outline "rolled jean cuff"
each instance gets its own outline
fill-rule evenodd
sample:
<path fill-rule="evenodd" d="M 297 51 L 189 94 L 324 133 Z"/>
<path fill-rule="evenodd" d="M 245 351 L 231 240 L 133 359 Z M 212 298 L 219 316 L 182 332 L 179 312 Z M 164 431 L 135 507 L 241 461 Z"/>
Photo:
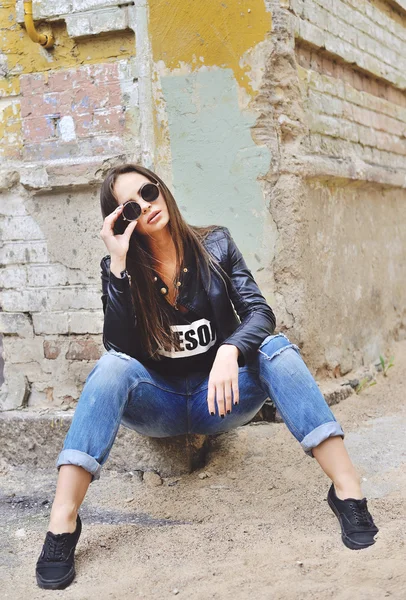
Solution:
<path fill-rule="evenodd" d="M 58 457 L 56 464 L 58 471 L 60 466 L 65 465 L 74 465 L 79 466 L 83 468 L 87 471 L 92 474 L 92 481 L 100 478 L 101 465 L 93 457 L 86 453 L 78 450 L 72 449 L 67 449 L 61 451 Z"/>
<path fill-rule="evenodd" d="M 317 446 L 329 437 L 340 436 L 344 439 L 344 433 L 341 427 L 337 421 L 331 421 L 326 423 L 319 426 L 305 436 L 301 443 L 301 445 L 306 454 L 313 457 L 312 449 Z"/>

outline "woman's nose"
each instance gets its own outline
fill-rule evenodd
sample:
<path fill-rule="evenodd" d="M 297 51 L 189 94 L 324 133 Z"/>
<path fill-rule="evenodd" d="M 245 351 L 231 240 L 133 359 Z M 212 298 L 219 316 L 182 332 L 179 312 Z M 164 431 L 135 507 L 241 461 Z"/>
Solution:
<path fill-rule="evenodd" d="M 139 202 L 143 214 L 144 214 L 151 208 L 151 204 L 141 199 Z"/>

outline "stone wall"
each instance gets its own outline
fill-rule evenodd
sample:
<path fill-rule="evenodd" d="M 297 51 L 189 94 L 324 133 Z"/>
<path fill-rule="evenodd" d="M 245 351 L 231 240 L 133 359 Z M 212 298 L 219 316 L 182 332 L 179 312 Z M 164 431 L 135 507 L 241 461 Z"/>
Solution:
<path fill-rule="evenodd" d="M 217 0 L 199 4 L 172 0 L 137 0 L 133 3 L 108 0 L 65 1 L 33 3 L 38 30 L 54 32 L 55 47 L 48 51 L 30 41 L 23 27 L 22 2 L 3 2 L 0 11 L 2 50 L 0 57 L 0 103 L 2 144 L 0 148 L 0 332 L 2 336 L 4 369 L 0 379 L 0 405 L 7 410 L 23 404 L 57 406 L 75 403 L 91 368 L 103 351 L 101 336 L 103 323 L 99 261 L 107 252 L 99 234 L 102 224 L 97 193 L 107 167 L 130 159 L 154 168 L 171 186 L 187 221 L 198 224 L 227 224 L 277 317 L 277 331 L 284 331 L 299 347 L 315 376 L 339 376 L 364 362 L 375 361 L 388 351 L 392 340 L 405 337 L 405 279 L 406 95 L 406 2 L 376 0 L 240 0 L 227 4 Z"/>

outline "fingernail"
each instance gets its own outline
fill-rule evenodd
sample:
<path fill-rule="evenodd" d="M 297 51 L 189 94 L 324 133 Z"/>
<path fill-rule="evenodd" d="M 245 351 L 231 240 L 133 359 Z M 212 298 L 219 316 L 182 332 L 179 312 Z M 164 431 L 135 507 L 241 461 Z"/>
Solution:
<path fill-rule="evenodd" d="M 209 413 L 213 416 L 216 414 L 213 412 Z"/>
<path fill-rule="evenodd" d="M 234 402 L 235 407 L 237 404 L 238 406 L 238 402 Z"/>
<path fill-rule="evenodd" d="M 223 414 L 219 415 L 222 417 L 220 418 L 225 418 L 225 415 Z"/>
<path fill-rule="evenodd" d="M 227 414 L 230 414 L 231 411 L 229 410 L 227 410 Z"/>

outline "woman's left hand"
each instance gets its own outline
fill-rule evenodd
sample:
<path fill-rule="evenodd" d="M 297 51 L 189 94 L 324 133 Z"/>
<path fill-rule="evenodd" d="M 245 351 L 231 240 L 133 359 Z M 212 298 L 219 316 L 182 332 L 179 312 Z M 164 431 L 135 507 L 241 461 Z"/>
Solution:
<path fill-rule="evenodd" d="M 238 357 L 239 351 L 237 347 L 233 345 L 223 344 L 218 350 L 209 376 L 207 401 L 209 412 L 215 415 L 215 400 L 217 401 L 218 411 L 220 416 L 224 417 L 226 412 L 230 414 L 232 407 L 232 400 L 236 405 L 239 401 L 238 378 Z"/>

